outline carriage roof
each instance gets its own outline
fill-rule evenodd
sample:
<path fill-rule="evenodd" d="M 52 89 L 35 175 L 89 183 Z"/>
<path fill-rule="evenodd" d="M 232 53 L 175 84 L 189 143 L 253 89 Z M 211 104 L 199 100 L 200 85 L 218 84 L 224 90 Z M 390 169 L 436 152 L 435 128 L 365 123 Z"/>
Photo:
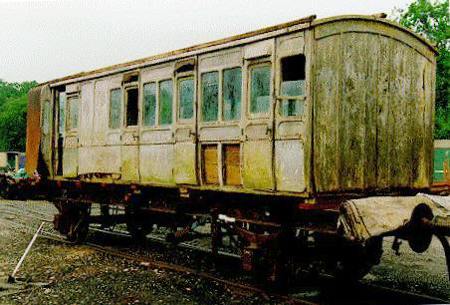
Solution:
<path fill-rule="evenodd" d="M 338 21 L 371 21 L 384 24 L 410 34 L 427 46 L 432 52 L 437 53 L 435 47 L 424 38 L 410 30 L 399 25 L 398 23 L 381 18 L 379 15 L 344 15 L 320 19 L 316 19 L 315 14 L 307 17 L 284 23 L 217 40 L 200 44 L 135 60 L 84 72 L 74 74 L 42 83 L 41 85 L 46 85 L 55 86 L 77 82 L 123 72 L 131 71 L 146 66 L 176 59 L 186 58 L 203 53 L 216 50 L 221 48 L 239 45 L 282 34 L 306 29 L 325 24 L 331 24 Z"/>

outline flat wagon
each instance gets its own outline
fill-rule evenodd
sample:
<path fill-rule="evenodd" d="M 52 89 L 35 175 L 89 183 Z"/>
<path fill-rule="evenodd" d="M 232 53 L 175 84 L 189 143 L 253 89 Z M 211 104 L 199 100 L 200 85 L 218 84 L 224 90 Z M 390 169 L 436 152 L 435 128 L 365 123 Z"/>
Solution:
<path fill-rule="evenodd" d="M 358 198 L 380 196 L 387 200 L 393 196 L 410 199 L 419 192 L 429 192 L 432 181 L 433 129 L 436 50 L 421 37 L 395 23 L 376 16 L 344 16 L 322 19 L 306 18 L 228 38 L 93 71 L 80 73 L 41 84 L 29 93 L 27 137 L 27 171 L 31 174 L 37 170 L 59 212 L 55 217 L 55 227 L 73 241 L 85 238 L 89 223 L 126 223 L 130 232 L 137 238 L 143 237 L 156 226 L 165 226 L 171 230 L 167 238 L 175 242 L 187 237 L 196 226 L 210 223 L 213 254 L 220 249 L 233 248 L 241 255 L 245 270 L 255 270 L 264 278 L 276 278 L 297 264 L 319 259 L 343 274 L 355 277 L 363 275 L 380 258 L 382 238 L 356 238 L 342 220 L 344 203 Z M 101 204 L 101 215 L 90 215 L 92 203 Z M 125 213 L 110 212 L 119 206 Z M 411 237 L 403 231 L 403 239 Z"/>

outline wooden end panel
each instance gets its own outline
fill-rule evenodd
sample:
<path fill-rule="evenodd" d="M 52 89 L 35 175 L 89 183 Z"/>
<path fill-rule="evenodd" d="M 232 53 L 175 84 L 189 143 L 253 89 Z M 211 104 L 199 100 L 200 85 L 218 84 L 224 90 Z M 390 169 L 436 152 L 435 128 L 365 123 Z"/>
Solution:
<path fill-rule="evenodd" d="M 29 99 L 27 115 L 27 127 L 26 134 L 27 132 L 26 143 L 26 171 L 31 177 L 38 166 L 39 153 L 40 137 L 41 133 L 40 122 L 41 108 L 40 97 L 41 87 L 38 87 L 31 90 L 29 94 Z"/>
<path fill-rule="evenodd" d="M 240 145 L 238 144 L 223 145 L 223 150 L 224 158 L 223 156 L 224 164 L 224 183 L 227 185 L 241 185 L 241 175 L 240 152 Z"/>
<path fill-rule="evenodd" d="M 205 184 L 214 184 L 219 185 L 218 166 L 218 154 L 217 145 L 203 145 L 202 148 L 203 180 Z"/>

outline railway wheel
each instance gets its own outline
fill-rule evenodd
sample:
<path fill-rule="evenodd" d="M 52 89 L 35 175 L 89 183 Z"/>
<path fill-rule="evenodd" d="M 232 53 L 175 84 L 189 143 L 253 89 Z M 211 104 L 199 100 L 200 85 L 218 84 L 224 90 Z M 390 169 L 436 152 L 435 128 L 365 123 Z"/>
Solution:
<path fill-rule="evenodd" d="M 379 263 L 382 253 L 382 238 L 374 238 L 376 239 L 369 240 L 364 244 L 357 244 L 345 245 L 343 250 L 341 252 L 340 258 L 337 260 L 335 268 L 335 274 L 336 278 L 345 280 L 346 281 L 358 281 L 368 274 L 373 266 Z"/>
<path fill-rule="evenodd" d="M 69 214 L 69 218 L 68 231 L 66 235 L 67 240 L 71 242 L 77 243 L 81 243 L 85 241 L 87 237 L 89 230 L 88 214 L 87 210 L 83 209 L 75 209 Z"/>
<path fill-rule="evenodd" d="M 126 222 L 127 230 L 131 235 L 136 242 L 142 242 L 146 241 L 146 237 L 152 230 L 152 224 L 148 223 L 142 215 L 142 211 L 139 204 L 132 201 L 125 209 L 126 217 Z"/>

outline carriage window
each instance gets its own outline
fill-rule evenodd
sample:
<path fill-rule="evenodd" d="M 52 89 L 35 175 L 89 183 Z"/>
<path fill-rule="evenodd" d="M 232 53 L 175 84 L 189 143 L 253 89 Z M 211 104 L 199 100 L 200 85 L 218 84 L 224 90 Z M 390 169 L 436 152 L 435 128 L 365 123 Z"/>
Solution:
<path fill-rule="evenodd" d="M 121 124 L 121 115 L 122 111 L 121 98 L 121 89 L 112 89 L 110 93 L 110 114 L 109 127 L 112 129 L 116 129 L 120 128 Z"/>
<path fill-rule="evenodd" d="M 67 99 L 68 108 L 68 113 L 67 118 L 68 116 L 67 125 L 67 130 L 71 130 L 79 128 L 78 127 L 78 119 L 79 115 L 78 108 L 79 98 L 76 96 L 72 96 Z"/>
<path fill-rule="evenodd" d="M 194 93 L 194 78 L 185 78 L 178 81 L 178 89 L 179 111 L 179 119 L 190 119 L 193 117 Z"/>
<path fill-rule="evenodd" d="M 143 125 L 146 126 L 154 126 L 156 123 L 156 85 L 153 81 L 152 83 L 148 83 L 144 85 L 143 89 L 144 93 L 143 118 Z"/>
<path fill-rule="evenodd" d="M 280 106 L 280 115 L 285 116 L 295 116 L 303 114 L 304 108 L 304 100 L 299 98 L 305 95 L 305 55 L 297 55 L 284 58 L 281 61 L 281 74 L 282 78 L 281 87 L 281 95 L 284 97 L 297 97 L 292 99 L 282 99 Z"/>
<path fill-rule="evenodd" d="M 65 124 L 65 115 L 66 97 L 66 93 L 64 92 L 60 92 L 59 95 L 59 134 L 62 135 L 64 134 Z"/>
<path fill-rule="evenodd" d="M 250 113 L 265 113 L 269 112 L 270 104 L 270 92 L 271 72 L 271 68 L 268 64 L 263 66 L 258 66 L 251 69 L 250 90 Z"/>
<path fill-rule="evenodd" d="M 210 72 L 202 74 L 202 120 L 206 122 L 212 121 L 216 121 L 218 118 L 218 94 L 219 76 L 218 72 Z"/>
<path fill-rule="evenodd" d="M 138 89 L 136 88 L 126 89 L 126 103 L 127 107 L 126 112 L 126 126 L 136 126 L 138 123 Z"/>
<path fill-rule="evenodd" d="M 227 69 L 223 71 L 223 119 L 227 121 L 232 120 L 236 120 L 240 119 L 241 98 L 242 86 L 242 75 L 241 68 L 235 68 L 231 69 Z"/>
<path fill-rule="evenodd" d="M 173 84 L 172 80 L 166 80 L 159 83 L 159 125 L 167 125 L 172 123 L 172 115 L 173 93 Z"/>

